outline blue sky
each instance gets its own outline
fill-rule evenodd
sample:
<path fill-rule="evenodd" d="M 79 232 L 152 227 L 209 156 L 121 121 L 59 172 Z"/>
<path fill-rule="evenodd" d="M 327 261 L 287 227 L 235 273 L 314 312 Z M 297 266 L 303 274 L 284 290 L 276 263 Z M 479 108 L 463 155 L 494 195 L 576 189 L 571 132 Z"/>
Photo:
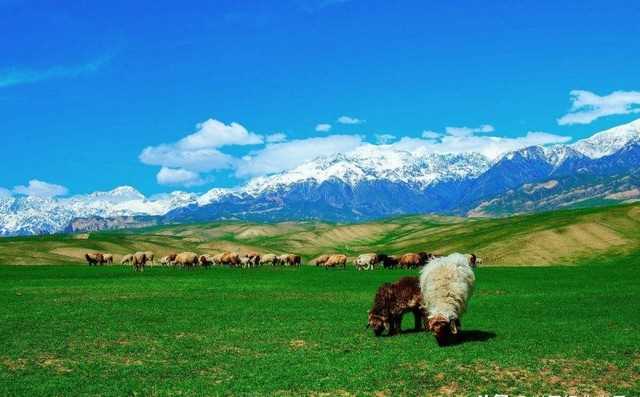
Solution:
<path fill-rule="evenodd" d="M 317 154 L 345 150 L 367 142 L 433 144 L 436 151 L 484 144 L 487 137 L 502 137 L 505 147 L 528 143 L 549 143 L 577 139 L 639 117 L 635 112 L 640 102 L 640 2 L 476 1 L 433 2 L 429 1 L 291 0 L 278 1 L 152 2 L 40 2 L 0 0 L 0 130 L 3 146 L 0 186 L 19 194 L 39 187 L 27 184 L 33 180 L 56 184 L 54 194 L 79 194 L 131 184 L 146 194 L 182 189 L 201 191 L 217 186 L 235 186 L 253 177 L 290 168 Z M 576 109 L 566 118 L 574 100 Z"/>

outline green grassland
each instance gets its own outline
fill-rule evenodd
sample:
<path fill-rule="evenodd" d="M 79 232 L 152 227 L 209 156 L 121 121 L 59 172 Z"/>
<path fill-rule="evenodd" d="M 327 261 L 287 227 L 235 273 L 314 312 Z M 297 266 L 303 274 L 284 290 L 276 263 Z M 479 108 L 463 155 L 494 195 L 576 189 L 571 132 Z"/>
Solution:
<path fill-rule="evenodd" d="M 577 393 L 638 395 L 640 391 L 640 295 L 639 254 L 635 254 L 583 266 L 545 267 L 498 267 L 477 269 L 477 289 L 463 322 L 463 343 L 443 348 L 427 333 L 407 332 L 397 336 L 376 338 L 365 329 L 366 315 L 378 284 L 413 272 L 396 270 L 364 272 L 314 268 L 204 269 L 189 271 L 156 267 L 139 274 L 121 266 L 95 268 L 72 266 L 0 266 L 0 287 L 0 395 L 377 395 L 397 395 L 560 394 Z M 406 318 L 404 329 L 412 328 L 412 318 Z"/>
<path fill-rule="evenodd" d="M 236 395 L 330 396 L 465 395 L 640 395 L 640 205 L 628 205 L 595 209 L 577 209 L 506 218 L 469 220 L 435 217 L 406 217 L 365 224 L 288 223 L 271 225 L 234 222 L 159 227 L 133 231 L 2 239 L 0 248 L 0 395 L 56 396 L 79 395 L 121 396 Z M 463 332 L 460 344 L 440 348 L 428 333 L 408 331 L 396 336 L 375 338 L 365 327 L 368 310 L 378 285 L 418 271 L 383 269 L 367 272 L 312 267 L 239 269 L 219 268 L 190 270 L 153 267 L 139 274 L 124 266 L 78 267 L 80 254 L 89 249 L 119 254 L 149 248 L 159 253 L 186 250 L 209 253 L 227 249 L 302 253 L 306 260 L 326 251 L 353 254 L 370 251 L 397 253 L 414 250 L 480 252 L 489 266 L 477 268 L 477 286 L 462 324 Z M 410 331 L 413 321 L 408 316 L 402 327 Z"/>

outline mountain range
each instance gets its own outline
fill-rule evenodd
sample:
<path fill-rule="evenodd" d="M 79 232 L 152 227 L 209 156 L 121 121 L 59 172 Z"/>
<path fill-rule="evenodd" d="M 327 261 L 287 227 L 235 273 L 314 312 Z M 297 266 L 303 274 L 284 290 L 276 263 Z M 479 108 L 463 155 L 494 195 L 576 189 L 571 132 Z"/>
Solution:
<path fill-rule="evenodd" d="M 158 224 L 231 219 L 262 221 L 315 220 L 348 222 L 419 213 L 432 213 L 467 216 L 491 216 L 640 199 L 640 119 L 629 123 L 615 127 L 574 143 L 545 146 L 533 146 L 510 152 L 492 160 L 477 153 L 452 154 L 432 153 L 422 148 L 411 151 L 399 150 L 390 145 L 363 145 L 352 152 L 317 158 L 288 171 L 273 175 L 251 179 L 245 186 L 229 189 L 214 188 L 203 194 L 188 193 L 179 191 L 147 198 L 131 186 L 119 187 L 111 191 L 59 198 L 47 198 L 17 195 L 0 198 L 0 236 L 31 235 L 146 226 Z"/>

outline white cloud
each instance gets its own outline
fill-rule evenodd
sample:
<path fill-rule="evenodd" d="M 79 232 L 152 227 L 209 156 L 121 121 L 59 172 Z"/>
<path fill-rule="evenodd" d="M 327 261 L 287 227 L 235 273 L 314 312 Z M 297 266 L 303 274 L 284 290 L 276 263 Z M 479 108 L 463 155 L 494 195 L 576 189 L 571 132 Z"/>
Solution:
<path fill-rule="evenodd" d="M 156 176 L 156 179 L 159 184 L 166 185 L 172 185 L 193 186 L 200 185 L 205 183 L 198 173 L 180 168 L 176 169 L 166 167 L 162 167 Z"/>
<path fill-rule="evenodd" d="M 233 165 L 234 158 L 216 149 L 183 150 L 174 145 L 161 145 L 145 148 L 139 156 L 140 161 L 145 164 L 163 166 L 173 168 L 182 168 L 198 172 L 207 172 L 211 171 L 231 168 Z"/>
<path fill-rule="evenodd" d="M 12 195 L 11 191 L 5 188 L 0 187 L 0 199 L 11 197 Z"/>
<path fill-rule="evenodd" d="M 424 139 L 405 137 L 391 145 L 395 148 L 408 151 L 423 150 L 432 153 L 458 153 L 473 152 L 481 154 L 491 159 L 495 159 L 504 153 L 530 146 L 537 145 L 543 145 L 557 143 L 564 143 L 570 141 L 571 137 L 558 135 L 542 132 L 528 132 L 525 136 L 510 138 L 512 137 L 503 137 L 480 135 L 446 135 L 442 136 L 438 139 Z"/>
<path fill-rule="evenodd" d="M 315 131 L 320 132 L 326 132 L 330 131 L 332 127 L 331 124 L 323 123 L 319 123 L 321 124 L 317 124 L 315 128 Z"/>
<path fill-rule="evenodd" d="M 20 185 L 14 187 L 13 192 L 17 194 L 46 198 L 49 198 L 57 196 L 62 196 L 68 194 L 68 189 L 65 187 L 60 185 L 47 183 L 36 179 L 29 180 L 28 186 Z"/>
<path fill-rule="evenodd" d="M 572 105 L 569 112 L 557 120 L 559 125 L 588 124 L 599 118 L 612 115 L 622 115 L 627 114 L 640 113 L 640 92 L 636 91 L 616 91 L 604 96 L 600 96 L 592 92 L 581 90 L 574 90 L 570 92 Z"/>
<path fill-rule="evenodd" d="M 388 144 L 397 139 L 398 138 L 394 135 L 388 134 L 375 134 L 376 143 L 379 144 L 383 145 Z"/>
<path fill-rule="evenodd" d="M 487 133 L 495 131 L 495 128 L 491 125 L 486 124 L 479 127 L 474 128 L 464 127 L 446 127 L 445 131 L 447 135 L 458 136 L 469 136 L 473 135 L 477 133 Z"/>
<path fill-rule="evenodd" d="M 363 144 L 362 138 L 357 135 L 332 135 L 325 137 L 313 138 L 294 140 L 283 143 L 269 144 L 263 149 L 242 158 L 237 164 L 236 175 L 239 177 L 248 177 L 264 175 L 275 173 L 291 169 L 309 160 L 322 156 L 329 156 L 337 153 L 350 151 Z"/>
<path fill-rule="evenodd" d="M 337 119 L 337 122 L 341 124 L 349 124 L 351 125 L 356 124 L 360 124 L 364 123 L 364 120 L 363 120 L 353 117 L 343 115 Z"/>
<path fill-rule="evenodd" d="M 75 77 L 87 73 L 95 72 L 112 59 L 113 54 L 109 53 L 101 57 L 86 63 L 70 66 L 56 66 L 41 70 L 25 69 L 9 69 L 0 71 L 0 88 L 24 84 L 34 83 L 55 78 L 70 77 Z"/>
<path fill-rule="evenodd" d="M 197 131 L 184 137 L 175 143 L 146 147 L 138 157 L 143 164 L 161 166 L 170 169 L 181 169 L 197 173 L 232 168 L 235 158 L 222 152 L 218 148 L 231 145 L 247 145 L 262 144 L 264 140 L 262 136 L 249 132 L 243 125 L 236 123 L 226 124 L 214 119 L 210 119 L 196 125 Z M 167 179 L 172 177 L 167 174 Z"/>
<path fill-rule="evenodd" d="M 197 125 L 197 131 L 189 135 L 177 142 L 176 147 L 182 150 L 194 150 L 208 148 L 217 148 L 228 145 L 251 145 L 264 143 L 262 136 L 250 132 L 243 126 L 234 122 L 228 125 L 214 119 L 209 119 Z"/>
<path fill-rule="evenodd" d="M 286 134 L 282 133 L 276 133 L 268 135 L 265 139 L 267 143 L 277 143 L 286 141 L 287 137 Z"/>
<path fill-rule="evenodd" d="M 442 134 L 439 133 L 431 130 L 424 130 L 421 135 L 423 138 L 430 139 L 434 139 L 439 138 Z"/>

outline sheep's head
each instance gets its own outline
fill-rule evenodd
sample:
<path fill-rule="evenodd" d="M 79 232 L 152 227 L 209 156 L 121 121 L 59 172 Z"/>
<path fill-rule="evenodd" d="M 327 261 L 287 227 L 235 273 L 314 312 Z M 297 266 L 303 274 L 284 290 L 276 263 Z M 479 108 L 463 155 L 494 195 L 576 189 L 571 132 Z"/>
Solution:
<path fill-rule="evenodd" d="M 381 336 L 384 331 L 389 329 L 389 324 L 388 317 L 380 314 L 375 314 L 370 311 L 368 314 L 368 323 L 367 328 L 372 328 L 376 336 Z"/>
<path fill-rule="evenodd" d="M 430 332 L 434 335 L 439 345 L 443 346 L 448 344 L 452 338 L 458 334 L 458 321 L 455 319 L 451 320 L 441 315 L 437 315 L 428 319 L 427 327 Z"/>

